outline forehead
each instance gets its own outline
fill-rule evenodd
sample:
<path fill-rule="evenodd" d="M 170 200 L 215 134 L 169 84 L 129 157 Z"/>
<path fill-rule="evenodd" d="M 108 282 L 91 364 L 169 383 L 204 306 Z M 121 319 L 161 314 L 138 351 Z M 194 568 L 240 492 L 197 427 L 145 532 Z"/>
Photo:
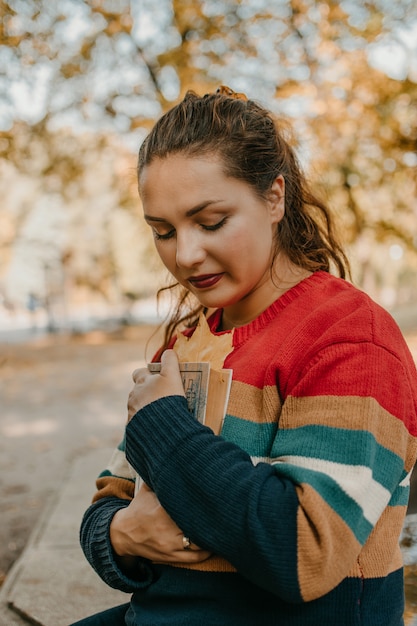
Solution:
<path fill-rule="evenodd" d="M 145 185 L 150 179 L 153 181 L 159 177 L 164 177 L 171 174 L 174 174 L 183 178 L 198 174 L 202 168 L 217 169 L 221 172 L 221 158 L 216 154 L 210 154 L 202 156 L 197 156 L 180 153 L 173 153 L 163 157 L 156 157 L 147 165 L 143 167 L 139 175 L 139 182 L 140 186 Z"/>
<path fill-rule="evenodd" d="M 148 165 L 142 169 L 139 179 L 139 190 L 143 204 L 165 204 L 168 199 L 171 204 L 177 201 L 188 204 L 193 204 L 196 198 L 202 195 L 208 198 L 220 187 L 224 189 L 233 184 L 234 180 L 224 174 L 221 159 L 216 155 L 206 155 L 202 157 L 188 156 L 181 154 L 174 154 L 163 158 L 156 158 Z"/>

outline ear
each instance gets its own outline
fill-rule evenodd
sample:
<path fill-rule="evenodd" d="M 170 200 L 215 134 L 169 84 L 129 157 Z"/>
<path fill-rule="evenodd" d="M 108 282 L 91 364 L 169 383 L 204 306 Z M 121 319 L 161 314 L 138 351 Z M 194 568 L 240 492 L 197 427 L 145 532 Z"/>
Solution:
<path fill-rule="evenodd" d="M 269 194 L 270 216 L 273 224 L 280 222 L 284 216 L 285 212 L 285 180 L 283 176 L 279 175 L 274 181 L 271 187 Z"/>

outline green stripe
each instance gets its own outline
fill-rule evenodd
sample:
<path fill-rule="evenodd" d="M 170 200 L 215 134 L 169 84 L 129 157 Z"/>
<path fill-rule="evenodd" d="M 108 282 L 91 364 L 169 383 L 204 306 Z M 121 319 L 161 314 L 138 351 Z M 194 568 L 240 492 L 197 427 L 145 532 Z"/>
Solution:
<path fill-rule="evenodd" d="M 113 476 L 113 475 L 109 470 L 105 469 L 99 474 L 98 478 L 109 476 Z"/>
<path fill-rule="evenodd" d="M 410 486 L 405 487 L 399 486 L 394 492 L 388 504 L 392 507 L 397 506 L 407 506 L 409 500 Z"/>
<path fill-rule="evenodd" d="M 122 476 L 115 474 L 113 474 L 110 470 L 106 469 L 107 470 L 103 470 L 99 475 L 98 478 L 105 477 L 111 477 L 119 479 L 126 480 L 132 483 L 136 483 L 134 479 L 126 476 Z"/>
<path fill-rule="evenodd" d="M 362 508 L 340 488 L 338 484 L 329 476 L 325 474 L 286 463 L 277 463 L 272 465 L 278 474 L 282 474 L 299 484 L 306 483 L 312 487 L 345 522 L 350 528 L 361 545 L 363 546 L 372 529 L 372 524 L 364 518 Z"/>
<path fill-rule="evenodd" d="M 276 435 L 277 427 L 277 423 L 256 423 L 227 414 L 225 418 L 221 434 L 223 438 L 239 446 L 251 456 L 262 457 L 269 457 L 272 445 Z"/>
<path fill-rule="evenodd" d="M 404 462 L 400 457 L 378 443 L 373 434 L 367 431 L 361 431 L 329 427 L 318 425 L 310 425 L 287 430 L 280 430 L 272 448 L 271 456 L 276 459 L 282 456 L 295 455 L 349 465 L 361 465 L 369 467 L 372 471 L 373 478 L 392 494 L 404 472 Z"/>

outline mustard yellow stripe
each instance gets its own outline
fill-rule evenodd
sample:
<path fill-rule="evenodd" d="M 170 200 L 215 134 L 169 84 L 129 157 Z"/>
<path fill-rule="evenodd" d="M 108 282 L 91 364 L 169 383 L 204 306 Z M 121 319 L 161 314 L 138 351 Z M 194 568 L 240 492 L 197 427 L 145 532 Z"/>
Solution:
<path fill-rule="evenodd" d="M 305 601 L 314 599 L 330 591 L 346 577 L 346 563 L 351 562 L 353 567 L 357 554 L 361 551 L 361 546 L 348 526 L 320 496 L 313 488 L 308 485 L 304 484 L 296 487 L 300 503 L 297 516 L 298 572 L 301 595 Z"/>
<path fill-rule="evenodd" d="M 110 476 L 102 476 L 97 479 L 96 484 L 98 490 L 94 496 L 93 502 L 95 502 L 101 498 L 109 496 L 122 498 L 125 499 L 132 499 L 134 495 L 134 482 L 131 480 Z"/>
<path fill-rule="evenodd" d="M 276 423 L 281 409 L 281 404 L 278 392 L 275 386 L 267 386 L 261 389 L 251 385 L 237 381 L 232 381 L 230 396 L 227 409 L 227 413 L 236 417 L 257 423 Z"/>
<path fill-rule="evenodd" d="M 406 512 L 406 506 L 400 507 L 399 506 L 386 508 L 371 533 L 359 556 L 358 561 L 363 578 L 385 577 L 388 574 L 397 570 L 402 567 L 403 561 L 398 539 L 404 520 Z"/>
<path fill-rule="evenodd" d="M 237 570 L 226 560 L 218 556 L 214 555 L 203 562 L 186 564 L 180 562 L 169 564 L 175 567 L 191 570 L 203 571 L 208 572 L 236 572 Z"/>

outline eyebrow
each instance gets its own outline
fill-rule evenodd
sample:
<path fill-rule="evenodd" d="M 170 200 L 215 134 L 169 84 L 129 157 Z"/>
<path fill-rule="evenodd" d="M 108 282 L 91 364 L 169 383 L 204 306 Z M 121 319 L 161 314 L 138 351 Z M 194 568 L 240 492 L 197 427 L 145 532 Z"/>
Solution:
<path fill-rule="evenodd" d="M 191 217 L 197 214 L 202 211 L 206 208 L 215 203 L 220 202 L 220 200 L 211 200 L 209 201 L 205 201 L 186 211 L 185 216 L 187 217 Z M 167 222 L 167 220 L 163 218 L 155 217 L 144 214 L 144 218 L 146 221 L 161 222 Z"/>

